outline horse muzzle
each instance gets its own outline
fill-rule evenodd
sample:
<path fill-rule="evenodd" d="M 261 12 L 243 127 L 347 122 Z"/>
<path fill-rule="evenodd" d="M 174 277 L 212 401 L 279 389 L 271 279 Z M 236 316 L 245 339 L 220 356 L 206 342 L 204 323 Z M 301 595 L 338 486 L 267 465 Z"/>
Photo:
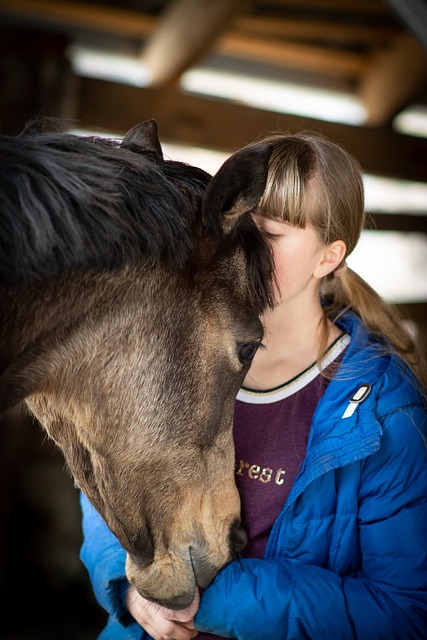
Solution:
<path fill-rule="evenodd" d="M 202 589 L 207 588 L 221 568 L 237 556 L 245 545 L 247 540 L 246 534 L 236 521 L 230 529 L 229 538 L 229 555 L 213 558 L 205 542 L 196 541 L 188 547 L 177 552 L 170 549 L 155 554 L 154 561 L 147 565 L 128 555 L 126 563 L 126 572 L 129 580 L 143 597 L 169 609 L 178 610 L 187 608 L 193 601 L 196 586 Z"/>

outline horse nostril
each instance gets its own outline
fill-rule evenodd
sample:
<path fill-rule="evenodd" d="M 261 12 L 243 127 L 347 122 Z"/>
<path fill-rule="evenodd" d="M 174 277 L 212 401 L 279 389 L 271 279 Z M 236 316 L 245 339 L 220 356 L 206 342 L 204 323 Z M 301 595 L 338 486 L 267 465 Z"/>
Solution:
<path fill-rule="evenodd" d="M 247 542 L 247 535 L 244 529 L 240 527 L 239 523 L 234 523 L 230 530 L 229 538 L 230 550 L 233 558 L 246 546 Z"/>

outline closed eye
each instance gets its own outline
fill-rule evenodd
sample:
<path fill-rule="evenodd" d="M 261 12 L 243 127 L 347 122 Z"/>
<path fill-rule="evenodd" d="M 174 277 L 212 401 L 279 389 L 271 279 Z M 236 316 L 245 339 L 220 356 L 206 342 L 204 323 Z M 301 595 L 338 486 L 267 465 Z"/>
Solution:
<path fill-rule="evenodd" d="M 263 230 L 262 232 L 264 236 L 268 239 L 275 239 L 280 238 L 284 236 L 284 234 L 274 233 Z"/>

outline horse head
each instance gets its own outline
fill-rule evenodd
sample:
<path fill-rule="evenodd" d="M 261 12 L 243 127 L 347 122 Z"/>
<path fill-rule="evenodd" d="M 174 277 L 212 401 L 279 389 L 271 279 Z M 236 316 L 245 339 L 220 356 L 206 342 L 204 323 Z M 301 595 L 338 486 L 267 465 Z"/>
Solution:
<path fill-rule="evenodd" d="M 134 211 L 135 204 L 124 206 L 145 230 L 137 232 L 129 219 L 114 218 L 116 236 L 105 241 L 100 264 L 84 263 L 84 253 L 73 250 L 72 270 L 64 272 L 65 243 L 59 268 L 45 277 L 36 271 L 34 280 L 25 276 L 23 283 L 2 284 L 1 290 L 9 320 L 3 324 L 1 346 L 4 369 L 0 379 L 0 407 L 4 410 L 24 400 L 63 453 L 77 486 L 85 493 L 127 552 L 126 575 L 143 596 L 170 608 L 186 608 L 193 599 L 195 586 L 207 587 L 221 567 L 233 559 L 245 543 L 245 535 L 240 526 L 240 501 L 234 481 L 234 452 L 232 426 L 235 397 L 264 334 L 259 315 L 273 300 L 271 250 L 250 217 L 264 190 L 271 147 L 260 145 L 233 154 L 208 183 L 200 170 L 164 160 L 154 123 L 145 123 L 132 130 L 122 142 L 124 175 L 129 154 L 142 157 L 141 172 L 156 167 L 144 188 L 155 195 L 141 199 L 141 186 L 135 187 L 142 211 Z M 168 199 L 158 205 L 157 189 L 168 190 L 172 181 L 179 192 L 169 209 L 182 207 L 182 197 L 186 202 L 186 211 L 164 212 Z M 43 147 L 45 156 L 53 147 L 52 164 L 61 145 L 57 142 Z M 120 257 L 105 265 L 105 253 L 112 255 L 118 249 Z M 91 221 L 79 235 L 87 245 Z M 173 262 L 175 242 L 180 256 Z M 129 197 L 130 181 L 121 198 Z M 130 247 L 124 259 L 122 246 Z M 152 236 L 159 236 L 160 250 Z M 120 165 L 115 163 L 114 180 Z"/>

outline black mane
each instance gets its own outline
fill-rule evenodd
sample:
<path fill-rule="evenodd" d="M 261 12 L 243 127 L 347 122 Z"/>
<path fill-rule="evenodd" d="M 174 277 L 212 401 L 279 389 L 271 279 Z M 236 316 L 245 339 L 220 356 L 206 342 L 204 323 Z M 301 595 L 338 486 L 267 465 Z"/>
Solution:
<path fill-rule="evenodd" d="M 180 268 L 189 258 L 193 245 L 190 225 L 200 209 L 201 198 L 210 176 L 200 169 L 179 162 L 163 161 L 143 149 L 127 148 L 112 140 L 61 133 L 35 133 L 31 131 L 20 137 L 0 135 L 0 283 L 16 284 L 63 275 L 79 268 L 112 268 L 141 259 L 159 261 L 171 269 Z"/>

